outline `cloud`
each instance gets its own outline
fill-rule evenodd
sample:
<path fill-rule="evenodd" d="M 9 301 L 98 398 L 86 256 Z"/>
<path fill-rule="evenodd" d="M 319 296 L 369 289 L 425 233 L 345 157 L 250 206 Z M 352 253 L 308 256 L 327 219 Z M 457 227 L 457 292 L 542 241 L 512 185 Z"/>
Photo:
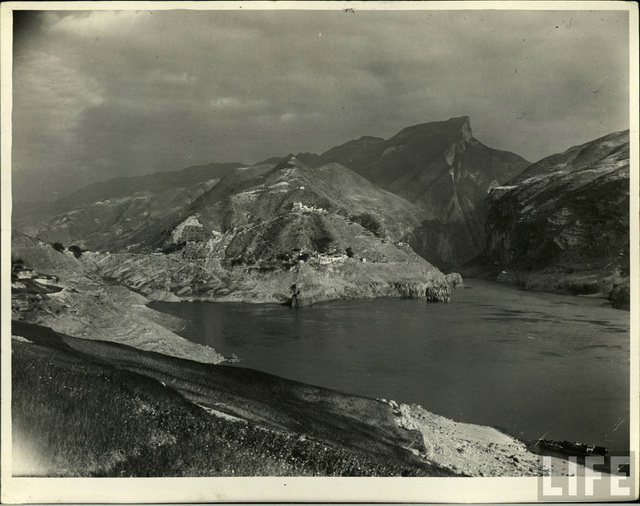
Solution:
<path fill-rule="evenodd" d="M 260 98 L 258 99 L 244 98 L 236 96 L 226 96 L 222 97 L 213 98 L 208 102 L 213 111 L 226 111 L 238 113 L 256 112 L 263 111 L 268 107 L 269 103 L 266 99 Z"/>
<path fill-rule="evenodd" d="M 50 19 L 50 30 L 53 32 L 62 32 L 76 36 L 85 37 L 96 37 L 118 33 L 130 32 L 136 28 L 147 12 L 143 11 L 119 10 L 121 11 L 97 11 L 79 12 L 56 16 L 54 13 Z"/>
<path fill-rule="evenodd" d="M 29 187 L 47 189 L 57 182 L 56 172 L 64 170 L 69 164 L 68 154 L 78 150 L 79 146 L 79 132 L 83 127 L 82 122 L 83 112 L 88 108 L 102 104 L 104 100 L 100 86 L 94 79 L 66 66 L 59 57 L 40 51 L 32 51 L 15 64 L 14 84 L 13 161 L 13 173 L 18 182 Z"/>
<path fill-rule="evenodd" d="M 289 152 L 320 151 L 363 135 L 391 136 L 408 125 L 469 114 L 478 139 L 493 147 L 513 151 L 533 160 L 628 126 L 628 35 L 626 12 L 514 11 L 358 11 L 352 14 L 336 11 L 113 11 L 32 13 L 22 19 L 20 41 L 16 41 L 14 129 L 14 165 L 25 181 L 50 179 L 52 187 L 59 183 L 62 191 L 114 175 L 176 169 L 199 162 L 237 160 L 246 163 Z M 20 191 L 24 198 L 47 197 L 26 183 Z"/>
<path fill-rule="evenodd" d="M 83 108 L 92 105 L 100 104 L 103 100 L 99 84 L 89 77 L 80 74 L 73 69 L 65 66 L 59 57 L 42 52 L 32 52 L 24 62 L 18 62 L 14 76 L 15 86 L 18 92 L 14 95 L 16 109 L 20 112 L 21 120 L 33 119 L 31 123 L 45 119 L 49 128 L 55 126 L 57 131 L 64 135 L 72 134 L 77 125 L 78 118 Z M 20 121 L 17 125 L 22 125 L 28 121 Z"/>
<path fill-rule="evenodd" d="M 155 82 L 160 84 L 179 85 L 186 85 L 195 83 L 197 79 L 194 76 L 187 72 L 177 73 L 168 72 L 162 69 L 156 69 L 150 73 L 147 79 L 151 83 Z"/>

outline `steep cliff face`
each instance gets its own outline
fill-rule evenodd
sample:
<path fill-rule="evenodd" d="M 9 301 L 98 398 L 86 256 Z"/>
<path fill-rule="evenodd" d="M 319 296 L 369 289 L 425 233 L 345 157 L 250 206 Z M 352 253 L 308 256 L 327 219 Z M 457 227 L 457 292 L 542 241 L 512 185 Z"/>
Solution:
<path fill-rule="evenodd" d="M 372 166 L 365 168 L 371 181 L 388 190 L 427 210 L 436 219 L 424 221 L 422 234 L 417 234 L 412 243 L 416 250 L 439 265 L 459 264 L 476 255 L 484 246 L 484 227 L 487 211 L 484 201 L 490 187 L 500 184 L 517 174 L 529 164 L 525 159 L 511 153 L 494 150 L 485 146 L 473 137 L 469 117 L 461 117 L 442 122 L 429 123 L 407 128 L 384 143 L 382 154 Z"/>
<path fill-rule="evenodd" d="M 412 238 L 412 247 L 430 261 L 442 267 L 460 264 L 480 253 L 484 247 L 484 226 L 488 209 L 485 202 L 488 190 L 510 179 L 522 171 L 530 163 L 513 153 L 491 149 L 473 137 L 469 116 L 422 124 L 406 128 L 388 140 L 374 137 L 362 137 L 331 149 L 314 157 L 304 153 L 305 161 L 314 167 L 329 163 L 339 163 L 363 176 L 378 186 L 406 199 L 427 211 L 430 216 Z"/>
<path fill-rule="evenodd" d="M 162 221 L 144 230 L 144 236 L 132 237 L 131 253 L 105 256 L 96 261 L 101 273 L 147 294 L 170 293 L 183 298 L 238 300 L 258 302 L 275 302 L 287 295 L 290 286 L 296 282 L 303 291 L 302 302 L 361 297 L 425 295 L 428 287 L 449 286 L 441 272 L 415 253 L 406 242 L 406 237 L 429 216 L 425 211 L 392 194 L 379 189 L 360 176 L 337 164 L 330 164 L 311 169 L 294 157 L 274 167 L 270 165 L 236 169 L 170 221 Z"/>
<path fill-rule="evenodd" d="M 611 134 L 544 159 L 528 168 L 520 175 L 503 186 L 493 188 L 489 196 L 490 212 L 487 221 L 487 240 L 486 257 L 494 264 L 530 288 L 573 293 L 618 293 L 628 280 L 629 270 L 629 131 Z"/>

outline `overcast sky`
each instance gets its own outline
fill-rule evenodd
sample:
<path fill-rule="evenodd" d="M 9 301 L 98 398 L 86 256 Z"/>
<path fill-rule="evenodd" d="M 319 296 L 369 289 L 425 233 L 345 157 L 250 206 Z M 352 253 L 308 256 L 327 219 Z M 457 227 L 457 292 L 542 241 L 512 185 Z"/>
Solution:
<path fill-rule="evenodd" d="M 468 114 L 476 138 L 490 147 L 512 151 L 532 161 L 611 132 L 629 128 L 627 12 L 442 11 L 383 12 L 381 11 L 155 11 L 15 12 L 13 151 L 14 200 L 53 199 L 88 183 L 116 176 L 178 169 L 211 161 L 253 163 L 266 157 L 302 151 L 319 152 L 365 134 L 389 138 L 405 126 Z"/>

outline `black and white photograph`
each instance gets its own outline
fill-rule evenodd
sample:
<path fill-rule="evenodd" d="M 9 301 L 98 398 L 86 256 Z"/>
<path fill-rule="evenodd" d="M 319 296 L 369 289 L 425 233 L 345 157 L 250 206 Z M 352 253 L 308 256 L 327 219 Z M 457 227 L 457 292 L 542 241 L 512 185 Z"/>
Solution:
<path fill-rule="evenodd" d="M 2 502 L 385 501 L 628 500 L 638 496 L 638 5 L 632 2 L 175 2 L 10 2 L 2 4 Z M 520 478 L 513 492 L 490 478 Z"/>

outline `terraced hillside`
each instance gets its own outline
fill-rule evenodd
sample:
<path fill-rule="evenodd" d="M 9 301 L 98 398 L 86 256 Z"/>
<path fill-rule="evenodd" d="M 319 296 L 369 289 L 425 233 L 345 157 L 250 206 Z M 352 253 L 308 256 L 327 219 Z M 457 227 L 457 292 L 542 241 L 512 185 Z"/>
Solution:
<path fill-rule="evenodd" d="M 407 244 L 408 238 L 427 215 L 425 211 L 388 192 L 379 189 L 360 176 L 337 164 L 310 169 L 294 157 L 274 167 L 268 165 L 236 169 L 171 220 L 159 221 L 132 238 L 128 253 L 106 255 L 96 260 L 96 265 L 102 274 L 148 294 L 162 290 L 182 298 L 237 300 L 274 303 L 294 283 L 303 286 L 304 300 L 308 303 L 331 299 L 388 296 L 424 296 L 427 287 L 448 285 L 442 273 L 415 253 Z"/>

